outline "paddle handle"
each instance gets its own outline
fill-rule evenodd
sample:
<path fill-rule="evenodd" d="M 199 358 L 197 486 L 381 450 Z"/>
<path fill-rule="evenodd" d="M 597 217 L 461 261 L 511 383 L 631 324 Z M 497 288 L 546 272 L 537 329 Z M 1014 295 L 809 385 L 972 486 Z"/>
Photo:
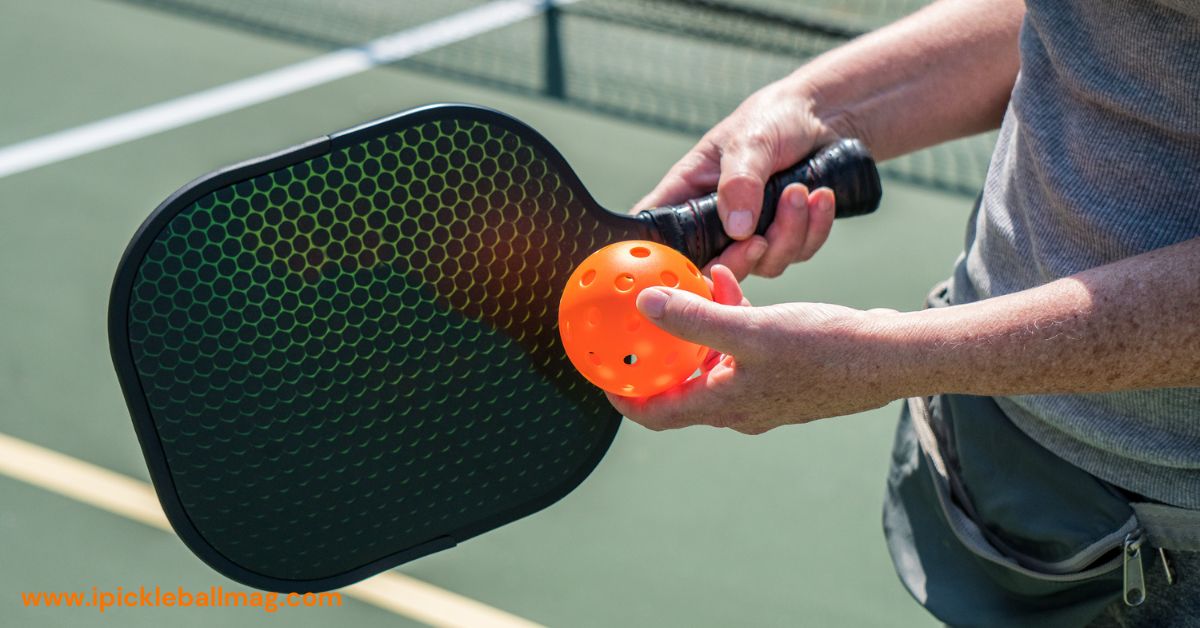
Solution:
<path fill-rule="evenodd" d="M 878 208 L 882 194 L 879 176 L 874 160 L 865 146 L 856 139 L 843 139 L 822 148 L 792 167 L 772 175 L 764 189 L 764 198 L 756 233 L 762 235 L 772 223 L 783 191 L 791 183 L 803 183 L 810 190 L 825 186 L 833 190 L 836 204 L 835 217 L 842 218 L 870 214 Z M 703 266 L 720 254 L 732 241 L 725 232 L 717 211 L 717 194 L 714 193 L 679 204 L 645 210 L 638 214 L 638 219 L 649 225 L 656 239 L 682 252 L 699 266 Z"/>

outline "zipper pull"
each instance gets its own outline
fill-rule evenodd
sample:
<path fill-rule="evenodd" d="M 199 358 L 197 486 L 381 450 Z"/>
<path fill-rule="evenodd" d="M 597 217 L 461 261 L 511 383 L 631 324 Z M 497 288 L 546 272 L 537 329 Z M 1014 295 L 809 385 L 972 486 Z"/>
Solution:
<path fill-rule="evenodd" d="M 1168 585 L 1173 585 L 1175 582 L 1174 571 L 1172 566 L 1164 549 L 1160 548 L 1159 547 L 1158 552 L 1164 572 L 1166 581 Z"/>
<path fill-rule="evenodd" d="M 1136 530 L 1126 535 L 1123 546 L 1123 600 L 1126 605 L 1132 607 L 1141 605 L 1145 600 L 1146 596 L 1143 566 L 1141 551 L 1143 539 L 1140 530 Z"/>

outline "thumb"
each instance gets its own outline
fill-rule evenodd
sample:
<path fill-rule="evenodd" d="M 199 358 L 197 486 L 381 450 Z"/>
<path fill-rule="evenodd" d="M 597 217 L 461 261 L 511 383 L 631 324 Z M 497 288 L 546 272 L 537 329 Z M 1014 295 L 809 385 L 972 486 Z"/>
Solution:
<path fill-rule="evenodd" d="M 754 308 L 722 305 L 688 291 L 662 287 L 650 287 L 639 292 L 636 303 L 638 310 L 655 325 L 676 337 L 711 348 L 719 352 L 740 355 L 748 348 L 754 313 Z"/>
<path fill-rule="evenodd" d="M 717 188 L 718 200 L 718 211 L 727 234 L 735 240 L 745 240 L 755 233 L 763 202 L 764 187 L 773 170 L 773 159 L 765 145 L 732 146 L 722 153 L 720 164 L 720 177 Z"/>

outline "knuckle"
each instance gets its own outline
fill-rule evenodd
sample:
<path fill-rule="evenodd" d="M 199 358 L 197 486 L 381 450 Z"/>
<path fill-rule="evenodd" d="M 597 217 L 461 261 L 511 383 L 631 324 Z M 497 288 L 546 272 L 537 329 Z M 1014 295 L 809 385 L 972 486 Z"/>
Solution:
<path fill-rule="evenodd" d="M 677 163 L 673 169 L 680 172 L 685 173 L 693 172 L 700 168 L 709 161 L 709 158 L 698 146 L 684 155 Z"/>
<path fill-rule="evenodd" d="M 699 299 L 687 298 L 682 304 L 678 306 L 677 313 L 681 328 L 685 331 L 694 331 L 708 327 L 712 322 L 713 317 L 709 311 Z"/>
<path fill-rule="evenodd" d="M 791 243 L 787 248 L 787 257 L 794 262 L 800 262 L 807 261 L 813 257 L 815 250 L 809 250 L 804 241 L 796 241 Z"/>
<path fill-rule="evenodd" d="M 723 176 L 719 186 L 723 190 L 727 192 L 757 189 L 761 189 L 765 184 L 763 177 L 753 173 L 744 171 L 729 173 Z"/>
<path fill-rule="evenodd" d="M 774 145 L 776 135 L 771 129 L 762 127 L 755 127 L 744 134 L 744 142 L 748 145 L 758 149 L 768 149 Z"/>
<path fill-rule="evenodd" d="M 754 429 L 745 416 L 736 413 L 723 414 L 720 420 L 720 424 L 714 426 L 745 434 L 749 430 Z"/>
<path fill-rule="evenodd" d="M 663 421 L 662 417 L 643 412 L 630 412 L 624 414 L 626 418 L 649 430 L 657 432 L 665 430 L 666 426 Z"/>
<path fill-rule="evenodd" d="M 739 422 L 735 414 L 725 411 L 718 411 L 710 414 L 706 417 L 704 423 L 715 428 L 728 429 L 736 429 Z"/>
<path fill-rule="evenodd" d="M 760 276 L 767 278 L 776 278 L 783 274 L 787 264 L 772 261 L 770 262 L 760 263 L 755 272 Z"/>
<path fill-rule="evenodd" d="M 664 412 L 658 416 L 655 423 L 656 427 L 655 431 L 665 431 L 671 429 L 677 429 L 683 427 L 688 424 L 687 418 L 686 414 L 676 409 Z"/>
<path fill-rule="evenodd" d="M 706 417 L 705 423 L 714 427 L 728 429 L 737 429 L 747 421 L 743 413 L 744 401 L 740 401 L 738 391 L 728 388 L 713 391 L 713 399 Z"/>

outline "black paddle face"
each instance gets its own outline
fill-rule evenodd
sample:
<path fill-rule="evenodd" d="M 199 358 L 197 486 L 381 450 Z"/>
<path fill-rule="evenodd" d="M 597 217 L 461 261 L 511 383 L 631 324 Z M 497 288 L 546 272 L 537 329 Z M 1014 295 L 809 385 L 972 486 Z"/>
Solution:
<path fill-rule="evenodd" d="M 346 584 L 540 510 L 572 490 L 596 465 L 615 434 L 620 416 L 569 364 L 555 326 L 559 292 L 574 267 L 593 250 L 616 240 L 649 237 L 638 221 L 606 212 L 593 200 L 559 154 L 538 133 L 505 115 L 476 107 L 452 105 L 415 110 L 202 178 L 164 202 L 136 234 L 120 264 L 109 307 L 112 356 L 160 499 L 176 531 L 197 554 L 221 573 L 250 585 L 273 590 L 318 590 Z"/>

